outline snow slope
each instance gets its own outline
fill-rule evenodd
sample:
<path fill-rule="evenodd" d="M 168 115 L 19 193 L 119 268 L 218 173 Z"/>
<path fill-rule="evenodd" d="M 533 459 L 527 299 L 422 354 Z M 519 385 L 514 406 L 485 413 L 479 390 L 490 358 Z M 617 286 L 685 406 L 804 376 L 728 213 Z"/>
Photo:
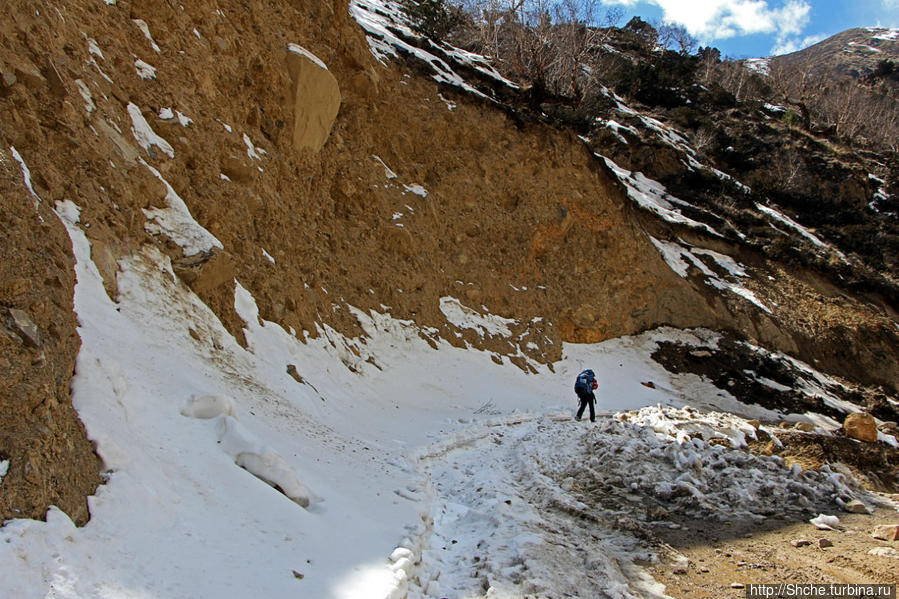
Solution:
<path fill-rule="evenodd" d="M 63 512 L 51 507 L 46 522 L 17 519 L 0 528 L 0 561 L 15 565 L 16 576 L 0 577 L 0 596 L 161 598 L 517 596 L 523 592 L 657 596 L 663 592 L 633 561 L 652 558 L 648 547 L 613 523 L 620 508 L 613 503 L 590 506 L 597 481 L 638 498 L 663 498 L 672 510 L 714 507 L 710 517 L 726 517 L 738 502 L 750 518 L 762 515 L 791 488 L 811 505 L 854 494 L 839 478 L 814 477 L 798 480 L 799 473 L 705 444 L 700 431 L 733 439 L 752 432 L 740 419 L 708 423 L 695 413 L 653 407 L 632 423 L 602 415 L 595 426 L 571 421 L 574 375 L 588 365 L 599 374 L 600 411 L 611 412 L 651 406 L 723 406 L 750 416 L 772 416 L 763 410 L 744 406 L 695 375 L 672 376 L 649 358 L 658 341 L 669 338 L 697 347 L 709 341 L 705 333 L 666 329 L 589 346 L 567 345 L 561 362 L 528 375 L 508 362 L 495 364 L 488 353 L 440 344 L 436 351 L 422 338 L 428 332 L 385 314 L 354 312 L 367 336 L 350 340 L 323 326 L 315 337 L 260 320 L 253 296 L 235 281 L 235 308 L 246 323 L 247 348 L 241 347 L 203 303 L 175 277 L 167 257 L 150 247 L 120 263 L 118 303 L 107 297 L 72 201 L 56 205 L 71 237 L 77 262 L 75 303 L 81 339 L 72 399 L 105 465 L 106 482 L 89 501 L 91 521 L 77 529 Z M 490 334 L 503 334 L 502 321 L 443 297 L 448 319 L 460 327 L 493 324 Z M 598 447 L 616 448 L 626 460 L 603 458 Z M 183 213 L 178 226 L 191 231 L 190 213 Z M 763 493 L 757 489 L 762 470 L 769 485 Z M 716 467 L 733 474 L 716 483 Z M 590 576 L 566 575 L 587 566 Z M 591 528 L 577 523 L 593 512 Z"/>

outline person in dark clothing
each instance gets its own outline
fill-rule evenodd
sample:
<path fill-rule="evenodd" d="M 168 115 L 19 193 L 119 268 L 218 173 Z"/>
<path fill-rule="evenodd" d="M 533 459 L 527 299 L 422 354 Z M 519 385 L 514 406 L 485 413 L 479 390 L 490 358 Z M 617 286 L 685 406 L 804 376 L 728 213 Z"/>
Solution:
<path fill-rule="evenodd" d="M 590 369 L 586 369 L 578 375 L 574 388 L 580 402 L 579 408 L 574 419 L 580 421 L 585 409 L 589 404 L 589 416 L 591 422 L 595 422 L 595 403 L 596 399 L 593 391 L 599 387 L 594 372 Z"/>

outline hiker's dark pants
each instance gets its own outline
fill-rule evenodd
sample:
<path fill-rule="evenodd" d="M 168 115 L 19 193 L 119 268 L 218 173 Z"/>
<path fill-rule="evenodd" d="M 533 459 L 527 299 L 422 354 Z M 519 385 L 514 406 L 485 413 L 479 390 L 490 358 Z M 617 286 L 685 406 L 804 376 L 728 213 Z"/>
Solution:
<path fill-rule="evenodd" d="M 589 405 L 589 416 L 591 422 L 595 422 L 595 410 L 594 406 L 596 399 L 593 392 L 582 388 L 576 388 L 575 390 L 580 402 L 579 408 L 576 414 L 576 420 L 580 420 L 586 407 Z"/>

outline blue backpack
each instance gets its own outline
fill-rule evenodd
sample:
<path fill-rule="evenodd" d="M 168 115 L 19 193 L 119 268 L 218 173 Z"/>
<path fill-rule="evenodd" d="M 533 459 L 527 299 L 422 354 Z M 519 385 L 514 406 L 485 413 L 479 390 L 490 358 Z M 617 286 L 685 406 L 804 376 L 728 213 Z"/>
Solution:
<path fill-rule="evenodd" d="M 595 379 L 595 373 L 590 369 L 586 369 L 579 374 L 576 380 L 575 386 L 575 390 L 593 391 L 593 382 Z"/>

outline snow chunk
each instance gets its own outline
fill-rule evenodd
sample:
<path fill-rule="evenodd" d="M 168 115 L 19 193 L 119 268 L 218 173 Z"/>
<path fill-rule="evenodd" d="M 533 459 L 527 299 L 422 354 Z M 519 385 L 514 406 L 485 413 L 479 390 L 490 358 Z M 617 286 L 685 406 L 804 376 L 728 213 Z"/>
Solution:
<path fill-rule="evenodd" d="M 149 153 L 153 145 L 157 146 L 163 153 L 167 154 L 170 158 L 174 158 L 174 151 L 171 145 L 163 138 L 155 133 L 143 116 L 139 107 L 132 103 L 128 103 L 127 109 L 132 121 L 132 133 L 140 146 Z"/>
<path fill-rule="evenodd" d="M 264 151 L 255 147 L 252 141 L 248 135 L 245 132 L 242 137 L 242 138 L 247 148 L 247 153 L 249 158 L 261 161 L 262 158 L 260 154 L 264 154 Z"/>
<path fill-rule="evenodd" d="M 449 322 L 462 329 L 474 329 L 482 338 L 486 335 L 510 337 L 512 333 L 508 326 L 518 323 L 514 320 L 490 314 L 484 315 L 473 309 L 463 305 L 455 298 L 445 296 L 440 299 L 440 308 Z"/>
<path fill-rule="evenodd" d="M 269 261 L 273 264 L 275 264 L 276 263 L 274 258 L 263 248 L 262 251 L 263 256 Z"/>
<path fill-rule="evenodd" d="M 0 484 L 2 484 L 2 479 L 7 474 L 10 463 L 9 460 L 0 461 Z"/>
<path fill-rule="evenodd" d="M 183 416 L 200 419 L 211 419 L 219 416 L 224 415 L 236 418 L 236 413 L 232 400 L 227 397 L 219 395 L 209 395 L 199 396 L 191 395 L 189 399 L 182 405 L 180 412 Z"/>
<path fill-rule="evenodd" d="M 303 56 L 307 58 L 322 69 L 327 71 L 328 69 L 324 62 L 312 53 L 296 43 L 288 43 L 287 47 L 289 51 Z"/>
<path fill-rule="evenodd" d="M 162 209 L 158 208 L 142 209 L 148 220 L 144 228 L 153 235 L 164 234 L 183 249 L 185 257 L 203 252 L 208 252 L 215 248 L 223 248 L 222 244 L 216 237 L 194 220 L 187 206 L 173 188 L 162 176 L 158 170 L 140 159 L 141 163 L 166 186 L 167 193 L 165 198 L 169 208 Z"/>
<path fill-rule="evenodd" d="M 132 22 L 137 26 L 147 39 L 150 43 L 152 48 L 155 52 L 160 53 L 160 49 L 154 40 L 149 30 L 147 23 L 141 19 L 132 19 Z"/>
<path fill-rule="evenodd" d="M 403 185 L 405 190 L 421 197 L 425 199 L 428 195 L 428 191 L 421 186 L 417 184 L 409 185 Z"/>
<path fill-rule="evenodd" d="M 101 59 L 105 59 L 103 54 L 97 42 L 91 38 L 87 38 L 88 46 L 88 51 L 90 55 L 99 57 Z"/>
<path fill-rule="evenodd" d="M 290 499 L 302 507 L 308 508 L 312 502 L 320 499 L 300 481 L 294 468 L 276 451 L 260 442 L 231 416 L 219 416 L 218 427 L 218 439 L 221 449 L 231 456 L 236 464 L 269 485 L 277 488 Z"/>
<path fill-rule="evenodd" d="M 840 525 L 839 517 L 831 515 L 819 514 L 818 516 L 809 520 L 810 523 L 820 530 L 836 530 Z"/>
<path fill-rule="evenodd" d="M 154 79 L 156 78 L 156 68 L 140 59 L 136 59 L 134 63 L 138 77 L 145 80 Z"/>

